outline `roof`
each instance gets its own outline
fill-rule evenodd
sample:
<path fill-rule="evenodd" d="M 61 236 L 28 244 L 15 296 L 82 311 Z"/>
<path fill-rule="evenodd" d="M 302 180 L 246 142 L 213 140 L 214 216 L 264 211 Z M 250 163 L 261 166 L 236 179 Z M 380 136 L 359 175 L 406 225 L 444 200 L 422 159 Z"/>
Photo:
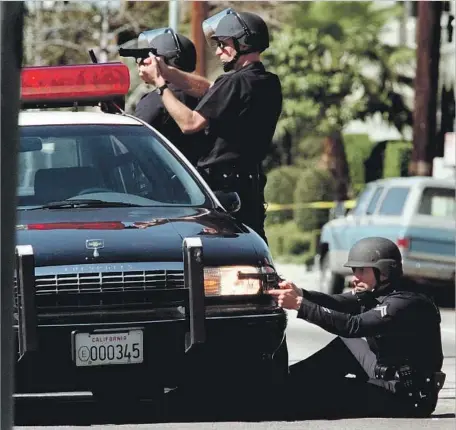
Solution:
<path fill-rule="evenodd" d="M 140 121 L 130 116 L 115 114 L 104 113 L 99 111 L 87 112 L 88 111 L 81 112 L 47 110 L 43 111 L 24 111 L 19 114 L 19 126 L 36 125 L 59 125 L 98 124 L 135 125 L 143 125 Z"/>
<path fill-rule="evenodd" d="M 411 186 L 416 185 L 432 185 L 446 187 L 455 187 L 455 181 L 452 179 L 444 179 L 436 178 L 429 176 L 412 176 L 410 177 L 398 177 L 386 178 L 380 179 L 374 182 L 378 184 L 384 184 L 402 186 L 407 185 Z"/>

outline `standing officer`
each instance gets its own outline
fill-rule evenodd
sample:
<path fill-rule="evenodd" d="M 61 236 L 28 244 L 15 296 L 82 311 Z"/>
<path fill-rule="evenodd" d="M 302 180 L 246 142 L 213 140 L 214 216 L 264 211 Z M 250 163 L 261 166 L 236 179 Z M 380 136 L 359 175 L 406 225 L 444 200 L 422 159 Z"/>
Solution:
<path fill-rule="evenodd" d="M 135 116 L 153 126 L 176 146 L 195 167 L 198 159 L 208 151 L 207 143 L 208 139 L 203 131 L 190 135 L 185 135 L 165 108 L 159 90 L 155 90 L 143 96 L 136 106 Z M 157 56 L 163 59 L 165 63 L 179 70 L 190 73 L 195 70 L 197 57 L 195 47 L 192 41 L 183 35 L 175 33 L 170 27 L 144 32 L 144 36 L 148 39 L 150 48 L 154 50 Z M 169 82 L 168 86 L 178 100 L 190 109 L 194 109 L 200 101 Z"/>
<path fill-rule="evenodd" d="M 159 58 L 153 57 L 145 60 L 145 65 L 141 67 L 141 78 L 147 82 L 153 82 L 163 93 L 163 104 L 184 133 L 194 133 L 205 129 L 213 143 L 211 151 L 198 162 L 198 167 L 213 190 L 235 191 L 239 194 L 241 201 L 241 209 L 235 214 L 236 218 L 252 228 L 265 240 L 264 224 L 265 214 L 264 189 L 266 180 L 262 167 L 262 162 L 269 150 L 282 107 L 282 94 L 280 81 L 276 75 L 266 71 L 259 55 L 269 47 L 269 33 L 266 23 L 256 14 L 244 12 L 238 14 L 232 9 L 227 9 L 205 21 L 202 27 L 209 42 L 217 45 L 216 54 L 222 62 L 225 72 L 212 83 L 200 76 L 188 74 L 167 65 Z M 171 82 L 188 93 L 202 96 L 201 100 L 194 110 L 190 109 L 176 99 L 166 85 L 166 81 Z"/>
<path fill-rule="evenodd" d="M 429 416 L 435 409 L 439 391 L 443 385 L 445 374 L 441 373 L 443 358 L 440 327 L 440 313 L 431 298 L 421 294 L 401 289 L 402 257 L 398 247 L 390 240 L 379 237 L 369 237 L 358 241 L 350 250 L 346 266 L 353 269 L 353 292 L 335 295 L 329 295 L 297 288 L 292 282 L 286 281 L 279 283 L 280 289 L 268 291 L 282 308 L 298 310 L 297 316 L 339 336 L 318 353 L 290 367 L 291 386 L 299 391 L 297 395 L 302 403 L 302 387 L 312 387 L 312 404 L 308 403 L 309 408 L 318 409 L 327 417 L 331 404 L 340 415 L 401 416 Z M 346 378 L 347 373 L 356 378 Z M 322 405 L 327 410 L 321 411 Z"/>

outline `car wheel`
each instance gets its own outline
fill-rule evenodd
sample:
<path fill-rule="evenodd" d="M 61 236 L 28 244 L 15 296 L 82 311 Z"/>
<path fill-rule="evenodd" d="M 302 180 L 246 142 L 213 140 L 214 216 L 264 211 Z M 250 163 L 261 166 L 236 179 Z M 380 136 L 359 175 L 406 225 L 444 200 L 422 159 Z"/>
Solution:
<path fill-rule="evenodd" d="M 339 294 L 343 292 L 345 284 L 345 278 L 342 276 L 331 271 L 329 265 L 329 256 L 330 255 L 326 254 L 321 261 L 320 270 L 320 278 L 319 282 L 320 286 L 320 291 L 327 294 Z"/>

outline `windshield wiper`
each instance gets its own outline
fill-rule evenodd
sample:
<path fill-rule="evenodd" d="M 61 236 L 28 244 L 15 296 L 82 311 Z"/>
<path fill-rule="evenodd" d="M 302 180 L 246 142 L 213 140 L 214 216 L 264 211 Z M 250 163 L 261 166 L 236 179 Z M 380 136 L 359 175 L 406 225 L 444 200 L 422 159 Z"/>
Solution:
<path fill-rule="evenodd" d="M 112 202 L 100 200 L 86 199 L 75 199 L 73 200 L 67 200 L 51 202 L 47 204 L 41 206 L 35 207 L 28 209 L 22 209 L 25 210 L 54 209 L 81 208 L 81 207 L 98 208 L 121 207 L 140 207 L 140 205 L 128 203 L 118 202 Z"/>

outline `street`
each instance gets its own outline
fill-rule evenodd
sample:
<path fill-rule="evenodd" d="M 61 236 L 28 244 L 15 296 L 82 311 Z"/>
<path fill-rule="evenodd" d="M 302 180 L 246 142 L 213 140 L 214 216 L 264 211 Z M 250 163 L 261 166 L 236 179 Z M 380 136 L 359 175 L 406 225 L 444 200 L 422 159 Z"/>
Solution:
<path fill-rule="evenodd" d="M 105 429 L 109 425 L 116 424 L 115 428 L 138 430 L 154 428 L 161 429 L 266 429 L 296 429 L 304 427 L 314 429 L 348 428 L 353 429 L 387 429 L 394 425 L 424 429 L 454 429 L 455 407 L 455 316 L 454 309 L 442 309 L 442 335 L 445 358 L 443 370 L 447 376 L 444 388 L 440 391 L 440 400 L 431 419 L 359 419 L 296 421 L 292 422 L 237 419 L 235 416 L 219 420 L 209 417 L 199 416 L 197 422 L 183 422 L 170 415 L 166 423 L 157 422 L 150 413 L 153 407 L 149 407 L 148 412 L 119 411 L 114 407 L 102 409 L 93 408 L 89 401 L 91 393 L 80 393 L 58 398 L 44 395 L 39 398 L 19 398 L 16 410 L 16 428 L 34 428 L 31 426 L 44 425 L 46 429 L 52 426 L 71 426 L 78 425 L 82 429 L 96 424 L 96 428 Z M 317 327 L 295 318 L 295 312 L 290 312 L 287 334 L 290 365 L 309 356 L 328 343 L 334 336 Z M 318 274 L 314 272 L 304 272 L 303 266 L 287 265 L 279 265 L 279 274 L 308 289 L 317 289 Z M 266 401 L 266 409 L 273 407 L 274 403 L 272 399 Z"/>

